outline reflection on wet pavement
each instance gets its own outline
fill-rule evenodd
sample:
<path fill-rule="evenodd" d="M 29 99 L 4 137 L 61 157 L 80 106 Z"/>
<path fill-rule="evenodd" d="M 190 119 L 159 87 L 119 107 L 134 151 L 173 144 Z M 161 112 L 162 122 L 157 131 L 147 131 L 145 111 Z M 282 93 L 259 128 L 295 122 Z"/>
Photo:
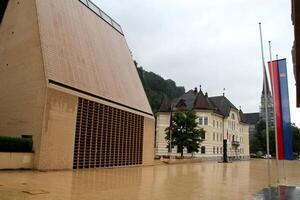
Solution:
<path fill-rule="evenodd" d="M 300 198 L 300 189 L 299 187 L 287 186 L 279 186 L 277 187 L 265 188 L 254 197 L 253 200 L 299 200 Z"/>
<path fill-rule="evenodd" d="M 0 199 L 9 200 L 82 200 L 88 199 L 91 200 L 97 199 L 112 200 L 171 200 L 226 199 L 252 199 L 260 191 L 267 186 L 266 160 L 254 160 L 250 161 L 241 161 L 227 164 L 223 164 L 214 162 L 207 162 L 191 164 L 165 165 L 159 165 L 150 167 L 107 169 L 68 171 L 50 172 L 12 171 L 4 171 L 0 172 L 0 192 Z M 300 161 L 285 162 L 286 170 L 286 185 L 300 186 Z M 28 194 L 21 191 L 44 191 L 49 192 L 44 194 Z M 275 176 L 272 176 L 272 185 L 275 185 L 276 181 Z M 275 163 L 273 162 L 273 168 L 272 175 L 275 174 Z"/>

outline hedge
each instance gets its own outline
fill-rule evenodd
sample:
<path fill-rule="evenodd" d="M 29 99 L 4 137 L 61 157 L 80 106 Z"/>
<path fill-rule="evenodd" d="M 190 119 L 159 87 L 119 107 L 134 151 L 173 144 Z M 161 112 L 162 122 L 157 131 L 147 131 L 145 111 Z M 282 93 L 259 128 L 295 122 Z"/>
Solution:
<path fill-rule="evenodd" d="M 33 146 L 32 138 L 26 138 L 12 137 L 0 136 L 0 152 L 32 152 L 32 144 Z"/>

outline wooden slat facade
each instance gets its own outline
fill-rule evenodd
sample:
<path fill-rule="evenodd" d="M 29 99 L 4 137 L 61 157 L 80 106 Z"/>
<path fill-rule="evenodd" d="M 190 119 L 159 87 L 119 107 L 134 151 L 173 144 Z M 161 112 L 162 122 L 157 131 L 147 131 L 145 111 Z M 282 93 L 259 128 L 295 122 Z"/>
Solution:
<path fill-rule="evenodd" d="M 125 111 L 81 98 L 79 98 L 78 105 L 75 139 L 73 167 L 75 169 L 88 168 L 97 168 L 110 167 L 127 166 L 142 165 L 143 161 L 143 148 L 144 126 L 144 117 Z"/>

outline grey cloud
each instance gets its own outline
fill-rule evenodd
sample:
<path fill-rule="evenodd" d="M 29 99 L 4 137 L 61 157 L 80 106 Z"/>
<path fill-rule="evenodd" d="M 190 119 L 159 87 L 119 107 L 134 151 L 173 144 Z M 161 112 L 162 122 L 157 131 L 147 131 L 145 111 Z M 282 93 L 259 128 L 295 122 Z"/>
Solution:
<path fill-rule="evenodd" d="M 288 62 L 288 70 L 292 119 L 300 125 L 300 112 L 295 107 L 295 98 L 294 77 L 292 72 L 291 51 L 293 40 L 293 29 L 291 21 L 291 12 L 290 1 L 274 0 L 253 0 L 249 1 L 241 0 L 131 0 L 124 1 L 120 0 L 93 0 L 106 12 L 122 25 L 130 48 L 135 58 L 144 68 L 176 81 L 178 85 L 182 85 L 189 89 L 202 84 L 204 90 L 208 91 L 209 95 L 220 95 L 224 86 L 228 97 L 237 106 L 241 105 L 245 112 L 253 112 L 258 111 L 262 86 L 262 75 L 258 26 L 258 21 L 263 23 L 265 55 L 268 61 L 267 40 L 273 40 L 274 54 L 278 53 L 282 57 L 286 57 Z"/>

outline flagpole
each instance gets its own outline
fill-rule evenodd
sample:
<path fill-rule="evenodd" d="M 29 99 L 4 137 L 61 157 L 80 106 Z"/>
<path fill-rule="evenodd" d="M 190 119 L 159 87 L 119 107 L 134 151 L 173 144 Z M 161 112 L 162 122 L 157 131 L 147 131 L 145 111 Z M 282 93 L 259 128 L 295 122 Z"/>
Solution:
<path fill-rule="evenodd" d="M 170 120 L 169 134 L 170 140 L 169 149 L 170 147 L 169 151 L 170 153 L 169 158 L 171 161 L 172 151 L 172 131 L 173 121 L 172 117 L 173 113 L 173 106 L 171 105 Z"/>
<path fill-rule="evenodd" d="M 265 108 L 266 126 L 266 136 L 267 152 L 267 156 L 268 180 L 268 186 L 271 187 L 271 176 L 270 167 L 271 169 L 269 154 L 270 156 L 269 139 L 269 124 L 268 115 L 267 98 L 267 86 L 266 75 L 265 60 L 264 56 L 263 41 L 262 32 L 261 23 L 259 23 L 260 39 L 261 44 L 262 62 L 262 66 L 264 74 L 264 90 Z"/>
<path fill-rule="evenodd" d="M 273 100 L 274 117 L 275 132 L 276 154 L 276 160 L 277 176 L 277 184 L 279 184 L 279 173 L 278 156 L 278 142 L 277 127 L 276 112 L 276 108 L 275 91 L 275 84 L 273 78 L 274 78 L 274 74 L 273 63 L 272 56 L 271 41 L 269 41 L 269 49 L 270 59 L 271 71 L 272 77 L 271 75 L 272 82 Z"/>

